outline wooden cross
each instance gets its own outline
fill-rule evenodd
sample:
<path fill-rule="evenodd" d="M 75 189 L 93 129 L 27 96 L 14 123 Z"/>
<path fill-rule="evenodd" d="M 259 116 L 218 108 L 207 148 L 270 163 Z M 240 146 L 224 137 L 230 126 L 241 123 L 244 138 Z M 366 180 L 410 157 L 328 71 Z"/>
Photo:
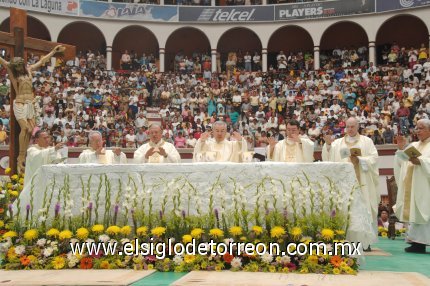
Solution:
<path fill-rule="evenodd" d="M 27 61 L 27 51 L 29 50 L 39 52 L 49 52 L 56 46 L 61 43 L 58 43 L 27 37 L 27 14 L 25 10 L 14 8 L 10 8 L 10 33 L 0 32 L 0 44 L 11 47 L 11 59 L 14 57 L 23 57 L 25 64 Z M 9 165 L 11 169 L 11 174 L 17 174 L 17 161 L 19 150 L 19 138 L 20 128 L 13 112 L 13 104 L 12 104 L 16 97 L 14 89 L 11 86 L 10 93 L 10 101 L 11 105 L 10 122 Z M 75 59 L 76 50 L 75 46 L 64 44 L 60 44 L 67 48 L 65 49 L 64 56 L 65 60 Z"/>

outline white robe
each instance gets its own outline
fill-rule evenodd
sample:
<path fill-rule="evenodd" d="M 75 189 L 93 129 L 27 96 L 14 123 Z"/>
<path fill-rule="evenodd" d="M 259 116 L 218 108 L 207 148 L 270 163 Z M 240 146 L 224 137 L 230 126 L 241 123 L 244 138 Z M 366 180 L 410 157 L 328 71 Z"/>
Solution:
<path fill-rule="evenodd" d="M 25 169 L 24 184 L 26 185 L 31 183 L 31 180 L 34 174 L 36 173 L 37 169 L 43 165 L 51 164 L 55 160 L 61 158 L 61 153 L 55 150 L 55 147 L 43 148 L 37 145 L 32 145 L 27 151 L 26 164 Z"/>
<path fill-rule="evenodd" d="M 329 151 L 326 144 L 323 145 L 322 156 L 323 161 L 342 162 L 351 162 L 350 157 L 342 158 L 341 153 L 342 153 L 351 148 L 360 148 L 362 156 L 358 156 L 359 162 L 358 166 L 356 167 L 356 171 L 359 175 L 360 181 L 359 181 L 361 193 L 372 216 L 372 220 L 376 231 L 376 224 L 378 212 L 378 206 L 381 199 L 379 189 L 379 170 L 377 162 L 378 153 L 371 139 L 365 136 L 359 135 L 359 138 L 357 142 L 348 146 L 347 145 L 345 137 L 336 140 L 332 143 Z"/>
<path fill-rule="evenodd" d="M 300 138 L 301 144 L 297 142 L 293 142 L 287 139 L 280 140 L 277 144 L 276 143 L 273 153 L 270 158 L 270 147 L 269 145 L 266 153 L 268 161 L 283 162 L 309 163 L 311 163 L 314 161 L 314 143 L 312 140 L 305 138 Z"/>
<path fill-rule="evenodd" d="M 111 150 L 106 150 L 104 155 L 97 155 L 95 150 L 91 149 L 85 149 L 87 150 L 83 150 L 79 157 L 79 162 L 82 164 L 87 164 L 91 163 L 98 164 L 127 164 L 127 160 L 126 156 L 122 151 L 119 157 Z"/>
<path fill-rule="evenodd" d="M 158 143 L 149 142 L 144 144 L 137 149 L 134 153 L 134 163 L 138 164 L 141 163 L 180 163 L 181 158 L 179 153 L 173 144 L 162 140 Z M 157 152 L 155 153 L 146 160 L 145 155 L 151 147 L 157 148 L 161 147 L 165 150 L 167 154 L 167 158 L 161 155 Z"/>
<path fill-rule="evenodd" d="M 213 139 L 209 139 L 204 142 L 199 139 L 196 144 L 193 155 L 193 162 L 237 162 L 237 163 L 242 161 L 241 155 L 247 152 L 247 143 L 243 137 L 241 141 L 232 141 L 224 140 L 220 142 L 217 142 Z"/>
<path fill-rule="evenodd" d="M 407 238 L 411 241 L 424 244 L 430 244 L 430 138 L 422 142 L 414 142 L 410 144 L 418 149 L 422 155 L 418 159 L 422 165 L 414 165 L 408 161 L 407 157 L 400 150 L 396 152 L 394 167 L 394 172 L 398 190 L 395 210 L 396 214 L 400 221 L 409 222 L 410 226 Z M 407 176 L 408 166 L 411 166 L 413 169 L 410 192 L 409 196 L 407 189 L 405 180 Z"/>

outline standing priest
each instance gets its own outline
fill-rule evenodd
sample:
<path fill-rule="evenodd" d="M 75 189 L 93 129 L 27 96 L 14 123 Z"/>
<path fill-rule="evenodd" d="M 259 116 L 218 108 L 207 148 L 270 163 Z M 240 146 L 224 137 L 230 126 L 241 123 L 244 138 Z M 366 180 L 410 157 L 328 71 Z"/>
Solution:
<path fill-rule="evenodd" d="M 287 138 L 280 141 L 277 144 L 272 136 L 269 140 L 269 144 L 267 154 L 268 160 L 272 161 L 283 162 L 311 163 L 314 161 L 314 143 L 312 140 L 300 137 L 300 123 L 296 120 L 290 120 L 287 125 L 286 134 L 287 132 Z"/>
<path fill-rule="evenodd" d="M 411 243 L 410 247 L 405 248 L 405 252 L 425 253 L 426 249 L 426 245 L 430 245 L 430 146 L 430 119 L 422 119 L 417 122 L 416 130 L 416 134 L 419 140 L 418 142 L 414 142 L 406 147 L 406 140 L 403 136 L 398 138 L 398 146 L 400 150 L 396 152 L 394 168 L 396 182 L 398 187 L 397 201 L 395 209 L 396 214 L 400 221 L 410 223 L 407 239 Z"/>
<path fill-rule="evenodd" d="M 236 141 L 229 141 L 226 139 L 227 129 L 227 124 L 222 121 L 217 121 L 212 126 L 214 139 L 210 139 L 210 133 L 208 132 L 203 133 L 197 142 L 194 149 L 193 160 L 195 162 L 203 161 L 216 162 L 241 162 L 241 155 L 247 152 L 247 143 L 243 137 L 237 132 L 233 132 L 232 138 Z"/>
<path fill-rule="evenodd" d="M 79 162 L 82 164 L 94 163 L 105 164 L 126 164 L 127 160 L 126 155 L 122 152 L 121 152 L 120 148 L 116 148 L 112 151 L 113 150 L 105 150 L 103 146 L 103 141 L 101 133 L 97 131 L 92 131 L 89 135 L 89 141 L 90 149 L 83 150 L 79 157 Z"/>
<path fill-rule="evenodd" d="M 342 162 L 351 162 L 354 166 L 355 173 L 360 186 L 360 190 L 368 209 L 372 216 L 372 223 L 375 233 L 377 232 L 377 222 L 378 206 L 380 201 L 379 184 L 379 171 L 377 163 L 378 153 L 371 139 L 358 133 L 358 122 L 356 118 L 352 117 L 346 121 L 346 135 L 342 138 L 337 139 L 333 141 L 332 137 L 329 135 L 324 138 L 326 142 L 323 147 L 322 154 L 323 161 Z M 366 249 L 370 252 L 370 246 Z"/>

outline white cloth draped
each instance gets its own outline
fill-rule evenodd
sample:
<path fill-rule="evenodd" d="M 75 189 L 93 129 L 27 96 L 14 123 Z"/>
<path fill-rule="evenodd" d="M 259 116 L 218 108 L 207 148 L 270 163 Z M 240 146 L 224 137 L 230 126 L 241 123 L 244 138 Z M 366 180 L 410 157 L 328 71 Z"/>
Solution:
<path fill-rule="evenodd" d="M 361 242 L 364 247 L 378 239 L 371 226 L 372 220 L 364 199 L 359 190 L 352 191 L 356 182 L 353 165 L 344 163 L 330 163 L 320 162 L 309 164 L 270 162 L 261 162 L 257 163 L 196 163 L 174 164 L 149 164 L 107 165 L 94 164 L 74 165 L 44 165 L 36 172 L 35 181 L 36 188 L 32 194 L 30 186 L 26 186 L 20 196 L 21 213 L 25 213 L 25 206 L 33 199 L 32 211 L 35 216 L 43 206 L 44 191 L 48 197 L 63 199 L 64 185 L 66 181 L 70 198 L 67 202 L 60 201 L 62 207 L 69 208 L 72 214 L 81 216 L 82 206 L 88 206 L 88 199 L 83 203 L 82 182 L 86 191 L 88 181 L 91 192 L 89 200 L 95 205 L 97 198 L 102 205 L 98 207 L 98 212 L 101 217 L 105 209 L 106 197 L 110 198 L 112 208 L 118 199 L 122 212 L 126 206 L 129 210 L 134 206 L 129 198 L 135 198 L 138 210 L 149 209 L 148 202 L 150 197 L 155 211 L 161 209 L 163 198 L 167 198 L 166 212 L 172 210 L 173 205 L 172 200 L 179 191 L 181 193 L 180 209 L 196 215 L 198 208 L 204 213 L 208 211 L 210 194 L 213 191 L 213 206 L 221 212 L 233 211 L 235 198 L 244 203 L 247 210 L 252 213 L 257 205 L 261 206 L 261 217 L 264 217 L 263 197 L 273 207 L 273 198 L 277 198 L 277 210 L 288 210 L 288 216 L 292 217 L 292 195 L 296 200 L 295 207 L 302 212 L 304 206 L 308 212 L 311 207 L 311 194 L 314 194 L 314 207 L 330 214 L 332 207 L 338 207 L 339 213 L 347 214 L 349 203 L 351 212 L 347 237 L 348 241 Z M 54 214 L 55 200 L 46 211 L 50 216 Z M 211 186 L 217 182 L 221 183 L 220 187 L 214 190 Z M 184 185 L 185 179 L 196 188 L 192 190 L 188 184 Z M 105 178 L 109 179 L 109 184 L 99 184 Z M 300 185 L 296 178 L 300 179 L 305 189 L 301 190 Z M 106 185 L 110 185 L 110 192 L 108 196 Z M 331 184 L 336 186 L 335 190 L 329 188 Z M 305 186 L 308 179 L 311 185 Z M 261 188 L 263 179 L 265 188 Z M 320 187 L 322 194 L 317 194 Z M 99 186 L 103 187 L 98 194 Z M 235 179 L 235 185 L 230 179 Z M 284 183 L 284 189 L 280 181 Z M 61 197 L 57 194 L 62 193 Z"/>
<path fill-rule="evenodd" d="M 237 163 L 241 161 L 241 154 L 247 152 L 247 143 L 243 137 L 241 141 L 232 141 L 224 140 L 220 142 L 217 142 L 213 139 L 209 139 L 204 142 L 200 139 L 198 140 L 194 149 L 193 158 L 193 162 L 201 162 L 205 161 L 214 162 L 235 162 Z"/>
<path fill-rule="evenodd" d="M 162 140 L 156 144 L 151 141 L 139 147 L 134 153 L 134 162 L 137 163 L 180 163 L 181 159 L 180 155 L 174 145 L 168 142 Z M 159 148 L 161 147 L 165 150 L 167 154 L 167 158 L 161 155 L 157 152 L 155 153 L 146 160 L 145 156 L 147 152 L 150 148 Z"/>
<path fill-rule="evenodd" d="M 395 157 L 394 172 L 398 189 L 395 212 L 400 221 L 406 222 L 410 222 L 407 238 L 412 241 L 430 245 L 430 201 L 430 138 L 423 142 L 414 142 L 410 144 L 418 149 L 422 155 L 418 159 L 422 165 L 413 165 L 403 153 L 403 151 L 397 151 Z M 405 180 L 409 166 L 413 167 L 411 191 L 409 195 L 407 193 L 405 185 Z M 411 199 L 406 199 L 408 195 Z M 408 206 L 405 205 L 408 200 Z"/>
<path fill-rule="evenodd" d="M 90 163 L 95 164 L 101 163 L 99 164 L 127 164 L 127 160 L 126 156 L 122 151 L 119 157 L 111 150 L 107 150 L 106 149 L 105 154 L 97 155 L 95 150 L 89 149 L 85 149 L 87 150 L 83 150 L 79 157 L 79 160 L 80 164 L 86 164 Z"/>
<path fill-rule="evenodd" d="M 25 170 L 24 183 L 25 185 L 30 184 L 33 176 L 36 172 L 42 165 L 51 164 L 56 159 L 62 158 L 60 152 L 56 151 L 54 147 L 43 148 L 37 145 L 34 145 L 27 149 L 27 153 Z"/>

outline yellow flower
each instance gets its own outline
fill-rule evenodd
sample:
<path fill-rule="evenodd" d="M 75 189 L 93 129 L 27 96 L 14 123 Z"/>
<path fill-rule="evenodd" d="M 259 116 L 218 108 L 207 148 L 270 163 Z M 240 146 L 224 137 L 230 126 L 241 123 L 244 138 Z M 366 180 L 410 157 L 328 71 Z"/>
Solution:
<path fill-rule="evenodd" d="M 0 228 L 3 228 L 4 226 L 4 221 L 2 220 L 0 220 Z"/>
<path fill-rule="evenodd" d="M 263 228 L 260 226 L 254 226 L 253 225 L 252 230 L 256 235 L 260 235 L 263 231 Z"/>
<path fill-rule="evenodd" d="M 166 228 L 164 227 L 156 227 L 152 229 L 151 232 L 152 235 L 160 237 L 161 236 L 166 232 Z"/>
<path fill-rule="evenodd" d="M 37 257 L 33 255 L 30 255 L 26 257 L 31 261 L 29 262 L 34 263 L 38 261 Z"/>
<path fill-rule="evenodd" d="M 15 180 L 13 181 L 18 180 L 18 175 L 14 174 L 16 175 L 11 176 L 11 180 Z"/>
<path fill-rule="evenodd" d="M 27 230 L 24 234 L 24 239 L 28 241 L 30 241 L 36 239 L 37 239 L 38 235 L 38 231 L 35 229 L 29 229 L 31 230 Z"/>
<path fill-rule="evenodd" d="M 385 232 L 381 232 L 381 236 L 385 238 L 388 236 L 387 232 L 383 231 Z"/>
<path fill-rule="evenodd" d="M 141 236 L 145 236 L 147 234 L 148 228 L 146 226 L 143 226 L 139 227 L 136 231 L 137 235 Z"/>
<path fill-rule="evenodd" d="M 345 231 L 343 230 L 337 230 L 335 231 L 337 235 L 344 235 L 345 233 Z"/>
<path fill-rule="evenodd" d="M 6 175 L 10 174 L 11 170 L 11 168 L 7 168 L 6 167 L 5 172 Z"/>
<path fill-rule="evenodd" d="M 19 184 L 23 185 L 24 183 L 24 178 L 20 178 L 19 180 Z"/>
<path fill-rule="evenodd" d="M 11 191 L 9 192 L 11 196 L 16 197 L 20 196 L 19 195 L 19 192 L 17 191 Z"/>
<path fill-rule="evenodd" d="M 292 235 L 294 239 L 299 239 L 302 234 L 302 229 L 299 227 L 293 227 L 291 231 L 291 235 Z"/>
<path fill-rule="evenodd" d="M 60 233 L 58 229 L 52 228 L 45 234 L 49 237 L 57 237 Z"/>
<path fill-rule="evenodd" d="M 270 265 L 272 266 L 269 266 L 268 270 L 270 270 L 268 271 L 272 273 L 276 272 L 276 267 L 274 265 Z"/>
<path fill-rule="evenodd" d="M 76 232 L 76 236 L 81 240 L 85 240 L 88 236 L 89 235 L 89 231 L 85 228 L 78 228 Z"/>
<path fill-rule="evenodd" d="M 310 255 L 307 259 L 309 263 L 310 262 L 312 264 L 318 264 L 318 256 L 314 255 Z"/>
<path fill-rule="evenodd" d="M 70 239 L 72 237 L 73 233 L 69 230 L 64 230 L 60 232 L 59 235 L 59 239 L 61 240 Z"/>
<path fill-rule="evenodd" d="M 224 232 L 220 229 L 216 228 L 215 229 L 211 229 L 209 232 L 210 236 L 214 238 L 219 238 L 224 236 Z"/>
<path fill-rule="evenodd" d="M 337 275 L 341 273 L 340 269 L 338 268 L 333 268 L 333 274 Z"/>
<path fill-rule="evenodd" d="M 242 235 L 242 228 L 238 226 L 234 226 L 229 229 L 230 234 L 234 236 L 238 236 Z"/>
<path fill-rule="evenodd" d="M 14 231 L 9 231 L 3 234 L 3 238 L 10 238 L 17 237 L 17 233 Z"/>
<path fill-rule="evenodd" d="M 185 244 L 193 242 L 192 241 L 192 237 L 193 239 L 192 235 L 188 235 L 188 233 L 186 236 L 185 234 L 182 238 L 183 243 Z"/>
<path fill-rule="evenodd" d="M 196 228 L 191 231 L 191 236 L 196 239 L 199 239 L 204 232 L 201 228 Z"/>
<path fill-rule="evenodd" d="M 61 269 L 64 268 L 65 264 L 65 259 L 63 257 L 59 256 L 55 257 L 52 261 L 52 264 L 53 268 L 59 270 L 57 269 Z"/>
<path fill-rule="evenodd" d="M 8 251 L 7 256 L 9 260 L 13 259 L 17 257 L 17 255 L 15 251 L 15 247 L 13 246 L 11 247 L 10 247 Z"/>
<path fill-rule="evenodd" d="M 153 264 L 149 264 L 148 266 L 148 270 L 153 270 L 154 269 L 154 265 Z"/>
<path fill-rule="evenodd" d="M 100 268 L 103 269 L 109 269 L 110 267 L 110 265 L 108 261 L 105 260 L 100 263 Z"/>
<path fill-rule="evenodd" d="M 326 228 L 321 230 L 321 235 L 324 240 L 333 240 L 334 238 L 334 231 L 330 229 Z"/>
<path fill-rule="evenodd" d="M 106 231 L 107 234 L 112 235 L 117 235 L 121 230 L 118 226 L 114 225 L 113 226 L 109 226 Z"/>
<path fill-rule="evenodd" d="M 99 224 L 98 225 L 94 225 L 91 230 L 93 231 L 91 232 L 98 233 L 102 233 L 104 230 L 104 226 Z"/>
<path fill-rule="evenodd" d="M 184 262 L 188 264 L 193 263 L 195 261 L 196 257 L 193 255 L 185 255 L 184 258 Z"/>
<path fill-rule="evenodd" d="M 279 238 L 284 235 L 285 235 L 285 230 L 284 228 L 279 226 L 276 226 L 272 228 L 270 234 L 271 232 L 271 237 L 274 238 Z"/>
<path fill-rule="evenodd" d="M 125 226 L 121 228 L 121 233 L 125 236 L 127 236 L 131 233 L 132 229 L 130 226 Z"/>

